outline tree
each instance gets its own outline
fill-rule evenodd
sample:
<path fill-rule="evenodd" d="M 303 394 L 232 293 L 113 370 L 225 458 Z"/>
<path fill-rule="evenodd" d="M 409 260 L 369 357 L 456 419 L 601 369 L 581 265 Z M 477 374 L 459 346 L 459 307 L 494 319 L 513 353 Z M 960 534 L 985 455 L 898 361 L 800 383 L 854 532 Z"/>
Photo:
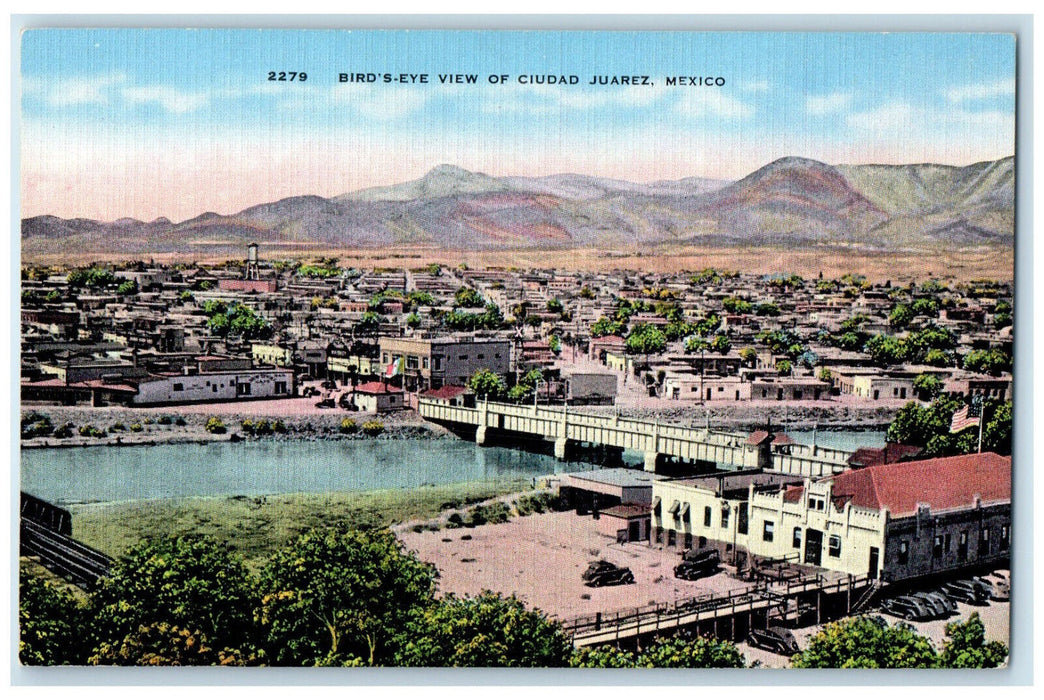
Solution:
<path fill-rule="evenodd" d="M 570 661 L 570 666 L 577 668 L 743 668 L 746 664 L 744 656 L 733 643 L 709 637 L 698 637 L 692 641 L 676 636 L 655 641 L 640 652 L 624 651 L 608 645 L 583 648 L 576 651 Z"/>
<path fill-rule="evenodd" d="M 920 374 L 913 380 L 913 387 L 920 397 L 924 400 L 931 400 L 938 396 L 941 392 L 943 384 L 939 378 L 930 374 Z"/>
<path fill-rule="evenodd" d="M 30 666 L 75 665 L 83 664 L 86 657 L 84 641 L 86 627 L 85 609 L 68 591 L 49 581 L 33 576 L 21 571 L 19 575 L 19 662 Z"/>
<path fill-rule="evenodd" d="M 772 302 L 764 302 L 758 304 L 755 308 L 755 314 L 759 316 L 765 316 L 774 317 L 779 316 L 780 312 L 778 305 Z"/>
<path fill-rule="evenodd" d="M 507 392 L 507 388 L 503 379 L 497 374 L 488 369 L 484 368 L 474 373 L 468 382 L 468 387 L 475 392 L 476 396 L 490 400 L 496 400 L 504 396 Z"/>
<path fill-rule="evenodd" d="M 127 280 L 118 285 L 116 292 L 117 294 L 123 296 L 137 295 L 139 291 L 137 282 L 133 280 Z"/>
<path fill-rule="evenodd" d="M 775 368 L 780 376 L 789 376 L 793 370 L 793 365 L 791 361 L 786 359 L 780 359 L 775 363 Z"/>
<path fill-rule="evenodd" d="M 753 367 L 756 362 L 757 356 L 757 352 L 755 348 L 749 347 L 745 347 L 739 350 L 739 356 L 746 367 Z"/>
<path fill-rule="evenodd" d="M 601 337 L 611 335 L 620 335 L 626 327 L 626 323 L 621 321 L 610 319 L 605 317 L 601 317 L 591 326 L 591 333 L 592 337 Z"/>
<path fill-rule="evenodd" d="M 907 327 L 914 317 L 914 313 L 908 304 L 899 303 L 894 306 L 889 316 L 889 322 L 892 327 L 898 329 L 902 329 Z"/>
<path fill-rule="evenodd" d="M 667 344 L 666 336 L 661 330 L 650 324 L 638 324 L 626 338 L 625 349 L 628 353 L 647 355 L 663 352 Z"/>
<path fill-rule="evenodd" d="M 903 363 L 909 355 L 909 349 L 903 340 L 892 336 L 878 334 L 871 337 L 866 343 L 863 350 L 868 355 L 879 365 L 889 365 Z"/>
<path fill-rule="evenodd" d="M 551 298 L 546 302 L 546 306 L 547 310 L 551 312 L 558 313 L 562 312 L 564 307 L 562 303 L 559 299 L 555 298 Z"/>
<path fill-rule="evenodd" d="M 421 562 L 407 552 L 393 534 L 386 530 L 359 531 L 340 528 L 316 528 L 302 534 L 275 553 L 260 576 L 261 605 L 257 615 L 263 634 L 262 644 L 274 665 L 339 665 L 359 659 L 370 665 L 392 663 L 404 642 L 402 635 L 409 621 L 432 603 L 436 573 L 433 566 Z"/>
<path fill-rule="evenodd" d="M 738 297 L 726 297 L 722 302 L 723 308 L 730 313 L 749 313 L 754 309 L 753 304 L 748 301 Z"/>
<path fill-rule="evenodd" d="M 253 641 L 252 615 L 254 582 L 239 557 L 231 552 L 228 546 L 206 537 L 195 535 L 182 535 L 143 540 L 119 559 L 90 599 L 94 648 L 121 643 L 127 636 L 156 623 L 165 623 L 204 634 L 214 648 L 242 649 L 251 646 Z"/>
<path fill-rule="evenodd" d="M 142 626 L 116 643 L 103 642 L 87 662 L 93 665 L 135 666 L 242 666 L 255 661 L 253 656 L 245 656 L 238 650 L 218 650 L 211 646 L 203 633 L 163 622 Z"/>
<path fill-rule="evenodd" d="M 928 639 L 916 633 L 913 627 L 905 623 L 889 626 L 882 617 L 858 616 L 829 624 L 810 639 L 807 648 L 793 657 L 791 664 L 793 668 L 934 668 L 938 661 L 938 654 Z"/>
<path fill-rule="evenodd" d="M 455 291 L 454 304 L 457 307 L 463 307 L 467 308 L 474 307 L 480 307 L 484 306 L 485 302 L 479 293 L 470 287 L 462 286 Z"/>
<path fill-rule="evenodd" d="M 673 637 L 655 643 L 638 656 L 638 665 L 650 668 L 742 668 L 746 665 L 744 655 L 730 642 L 702 636 L 688 642 L 680 637 Z"/>
<path fill-rule="evenodd" d="M 711 349 L 714 351 L 724 355 L 730 351 L 732 346 L 731 341 L 726 335 L 720 333 L 715 335 L 715 336 L 711 342 Z"/>
<path fill-rule="evenodd" d="M 977 612 L 973 612 L 966 622 L 955 622 L 947 624 L 945 629 L 947 638 L 940 659 L 940 666 L 947 668 L 995 668 L 1003 664 L 1008 654 L 1008 646 L 998 641 L 985 642 L 985 627 Z"/>
<path fill-rule="evenodd" d="M 406 642 L 397 660 L 403 666 L 486 667 L 561 667 L 567 665 L 573 648 L 557 623 L 550 621 L 538 610 L 529 610 L 514 596 L 506 597 L 488 590 L 475 597 L 460 597 L 450 594 L 426 609 L 407 626 Z"/>
<path fill-rule="evenodd" d="M 963 365 L 965 369 L 975 372 L 985 373 L 996 376 L 1006 371 L 1010 371 L 1012 362 L 1010 357 L 1002 351 L 997 349 L 971 351 L 965 358 Z"/>

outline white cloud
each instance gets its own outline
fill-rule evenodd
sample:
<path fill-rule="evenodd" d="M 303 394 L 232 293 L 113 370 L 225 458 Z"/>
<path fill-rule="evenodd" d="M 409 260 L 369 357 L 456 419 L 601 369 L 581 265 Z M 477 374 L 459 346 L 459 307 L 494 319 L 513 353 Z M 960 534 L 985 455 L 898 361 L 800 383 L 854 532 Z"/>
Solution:
<path fill-rule="evenodd" d="M 285 111 L 342 110 L 374 121 L 387 121 L 401 118 L 423 107 L 429 99 L 429 93 L 423 88 L 348 83 L 329 86 L 295 87 L 291 94 L 285 94 L 278 106 Z"/>
<path fill-rule="evenodd" d="M 953 88 L 945 92 L 947 98 L 952 104 L 971 100 L 977 100 L 1008 96 L 1015 96 L 1016 80 L 1012 78 L 989 83 L 971 84 Z"/>
<path fill-rule="evenodd" d="M 125 100 L 132 105 L 147 104 L 154 103 L 171 113 L 180 114 L 194 111 L 204 106 L 208 102 L 207 94 L 199 92 L 195 93 L 185 92 L 168 86 L 155 85 L 151 86 L 129 87 L 123 89 L 122 94 Z"/>
<path fill-rule="evenodd" d="M 705 117 L 709 116 L 739 119 L 747 118 L 753 115 L 755 110 L 753 106 L 727 94 L 716 90 L 706 89 L 686 93 L 675 105 L 675 112 L 684 116 L 693 117 Z"/>
<path fill-rule="evenodd" d="M 846 108 L 851 102 L 853 97 L 851 93 L 834 93 L 825 95 L 816 95 L 808 96 L 806 100 L 806 110 L 810 114 L 819 116 L 838 113 Z"/>
<path fill-rule="evenodd" d="M 40 81 L 29 78 L 23 80 L 22 89 L 24 94 L 42 97 L 50 106 L 61 107 L 88 104 L 106 104 L 111 100 L 112 88 L 126 82 L 126 76 L 121 73 L 110 74 L 64 79 L 53 83 Z"/>
<path fill-rule="evenodd" d="M 892 102 L 867 111 L 854 113 L 847 116 L 847 124 L 856 130 L 879 136 L 894 137 L 898 135 L 935 140 L 948 133 L 952 139 L 984 139 L 988 135 L 991 139 L 1014 140 L 1014 113 L 999 110 L 973 111 L 957 108 L 941 109 L 915 105 L 905 102 Z"/>

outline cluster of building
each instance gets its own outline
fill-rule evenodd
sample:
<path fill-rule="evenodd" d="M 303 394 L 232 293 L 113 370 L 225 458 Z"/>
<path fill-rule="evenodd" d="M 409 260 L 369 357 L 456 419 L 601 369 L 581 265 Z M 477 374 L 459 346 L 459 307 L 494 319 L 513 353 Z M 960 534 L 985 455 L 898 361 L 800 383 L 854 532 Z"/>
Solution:
<path fill-rule="evenodd" d="M 1010 372 L 971 372 L 959 367 L 959 357 L 978 349 L 1011 354 L 1011 327 L 997 323 L 1012 292 L 1009 283 L 983 283 L 975 294 L 909 292 L 909 297 L 930 296 L 942 305 L 897 332 L 888 319 L 897 297 L 892 286 L 790 279 L 781 287 L 778 279 L 749 275 L 726 275 L 697 280 L 689 273 L 569 273 L 541 270 L 439 268 L 368 270 L 263 263 L 252 245 L 244 261 L 219 267 L 137 264 L 115 269 L 108 284 L 71 286 L 68 273 L 22 275 L 22 393 L 25 401 L 145 404 L 294 397 L 306 381 L 330 381 L 366 392 L 417 394 L 450 386 L 464 387 L 476 372 L 489 369 L 511 387 L 533 369 L 542 371 L 536 393 L 546 402 L 613 403 L 627 383 L 650 396 L 686 404 L 726 401 L 830 401 L 843 394 L 865 402 L 915 399 L 915 379 L 925 374 L 939 379 L 943 390 L 1011 398 Z M 957 338 L 950 366 L 900 364 L 887 366 L 860 349 L 844 350 L 829 341 L 858 316 L 861 332 L 907 334 L 932 323 Z M 263 328 L 223 327 L 212 320 L 218 304 L 245 306 L 263 322 Z M 628 348 L 627 334 L 640 327 L 675 331 L 661 350 L 642 354 Z M 713 337 L 724 339 L 708 350 L 677 334 L 678 324 L 715 318 Z M 780 331 L 801 340 L 801 359 L 767 342 L 764 334 Z M 614 335 L 594 332 L 599 321 L 619 319 L 621 307 L 632 307 Z M 498 307 L 496 322 L 473 322 L 491 305 Z M 460 306 L 459 290 L 474 291 L 472 307 Z"/>
<path fill-rule="evenodd" d="M 854 466 L 837 474 L 816 478 L 757 469 L 723 472 L 689 478 L 677 478 L 625 469 L 611 469 L 564 475 L 558 488 L 582 512 L 595 512 L 602 533 L 619 541 L 644 541 L 651 546 L 679 550 L 712 547 L 741 570 L 758 563 L 783 562 L 893 582 L 1004 564 L 1011 552 L 1011 458 L 990 453 L 890 462 L 885 448 L 874 451 L 879 462 Z"/>

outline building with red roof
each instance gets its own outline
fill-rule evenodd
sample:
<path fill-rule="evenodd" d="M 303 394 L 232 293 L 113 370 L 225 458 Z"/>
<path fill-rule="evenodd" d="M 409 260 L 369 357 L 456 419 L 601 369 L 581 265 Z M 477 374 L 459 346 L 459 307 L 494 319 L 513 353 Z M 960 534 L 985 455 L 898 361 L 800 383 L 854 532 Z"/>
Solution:
<path fill-rule="evenodd" d="M 745 557 L 778 559 L 886 581 L 896 581 L 1001 564 L 1009 557 L 1011 533 L 1011 458 L 991 452 L 866 466 L 823 478 L 781 479 L 773 483 L 752 478 L 747 489 L 725 489 L 677 480 L 653 484 L 653 545 L 681 546 L 682 540 L 673 536 L 684 532 L 686 548 L 696 541 L 720 548 L 725 558 L 733 549 Z M 770 440 L 768 433 L 751 437 L 754 444 Z M 672 508 L 659 513 L 657 505 L 670 502 Z"/>

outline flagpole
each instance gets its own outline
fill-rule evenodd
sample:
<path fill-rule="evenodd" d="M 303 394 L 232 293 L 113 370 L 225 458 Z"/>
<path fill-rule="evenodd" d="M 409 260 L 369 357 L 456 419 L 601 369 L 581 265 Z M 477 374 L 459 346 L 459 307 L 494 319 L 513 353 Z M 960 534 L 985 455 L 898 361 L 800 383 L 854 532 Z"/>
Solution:
<path fill-rule="evenodd" d="M 980 399 L 979 408 L 979 421 L 978 444 L 978 448 L 977 452 L 981 453 L 984 416 L 984 407 L 982 402 Z"/>

